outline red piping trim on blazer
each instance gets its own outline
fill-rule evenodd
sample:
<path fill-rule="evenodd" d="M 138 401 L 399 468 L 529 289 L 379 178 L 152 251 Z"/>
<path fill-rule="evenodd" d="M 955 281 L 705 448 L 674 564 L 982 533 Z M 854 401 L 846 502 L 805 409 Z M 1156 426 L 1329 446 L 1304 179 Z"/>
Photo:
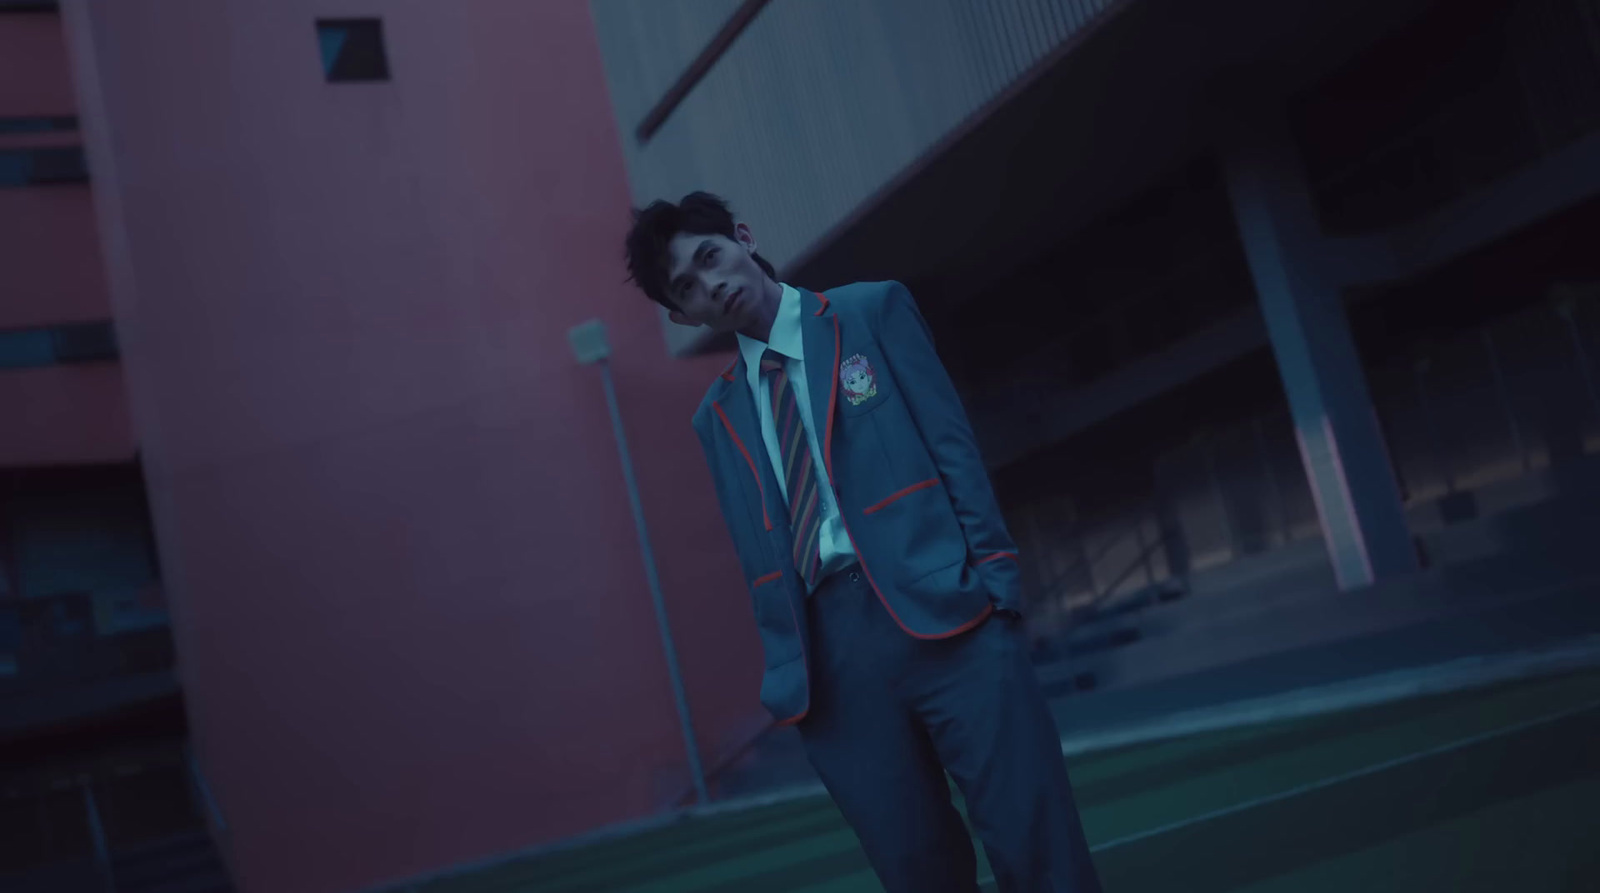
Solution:
<path fill-rule="evenodd" d="M 750 469 L 755 478 L 761 498 L 764 525 L 766 530 L 770 531 L 772 527 L 767 511 L 764 494 L 764 488 L 761 482 L 759 473 L 751 456 L 720 405 L 717 401 L 713 401 L 712 405 L 736 445 L 745 458 Z"/>
<path fill-rule="evenodd" d="M 989 556 L 977 562 L 977 566 L 1005 558 L 1009 558 L 1013 560 L 1017 560 L 1018 556 L 1015 552 L 1003 551 Z"/>
<path fill-rule="evenodd" d="M 757 588 L 770 582 L 776 581 L 782 577 L 782 571 L 773 571 L 754 580 L 751 584 L 752 588 Z"/>
<path fill-rule="evenodd" d="M 809 696 L 811 685 L 811 681 L 809 673 L 809 662 L 806 654 L 807 650 L 802 642 L 801 655 L 802 665 L 806 686 L 806 703 L 799 713 L 791 717 L 777 722 L 777 726 L 787 726 L 796 724 L 804 719 L 809 714 Z M 792 599 L 787 599 L 797 635 L 801 634 L 799 623 Z"/>
<path fill-rule="evenodd" d="M 880 602 L 903 631 L 914 638 L 928 640 L 949 638 L 965 632 L 981 624 L 993 612 L 993 604 L 987 604 L 975 618 L 952 630 L 934 634 L 921 634 L 910 629 L 901 619 L 883 595 L 872 576 L 865 560 L 841 512 L 840 519 L 858 559 L 863 573 Z M 841 348 L 840 323 L 835 315 L 835 353 L 834 364 L 830 372 L 831 385 L 824 451 L 830 486 L 837 486 L 831 461 L 831 449 L 837 403 L 838 378 L 837 371 L 840 362 Z M 817 297 L 823 301 L 823 311 L 827 305 L 826 299 L 819 293 Z M 816 314 L 821 315 L 822 309 Z"/>
<path fill-rule="evenodd" d="M 869 515 L 877 512 L 905 496 L 915 492 L 935 486 L 942 482 L 938 477 L 920 482 L 905 488 L 895 493 L 875 504 L 864 509 L 863 513 Z"/>

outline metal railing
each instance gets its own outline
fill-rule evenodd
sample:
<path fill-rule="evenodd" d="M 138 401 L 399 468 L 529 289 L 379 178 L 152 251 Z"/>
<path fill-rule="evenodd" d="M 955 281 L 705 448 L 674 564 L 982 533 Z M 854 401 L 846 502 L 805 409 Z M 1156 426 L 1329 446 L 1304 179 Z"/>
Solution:
<path fill-rule="evenodd" d="M 83 890 L 91 877 L 106 893 L 117 893 L 116 867 L 120 858 L 178 837 L 186 837 L 203 829 L 200 802 L 186 782 L 189 775 L 183 748 L 174 742 L 132 747 L 70 767 L 18 771 L 14 768 L 0 780 L 0 807 L 11 814 L 5 825 L 17 832 L 0 841 L 0 888 L 49 891 Z"/>
<path fill-rule="evenodd" d="M 1404 498 L 1416 519 L 1433 517 L 1433 502 L 1547 468 L 1577 467 L 1600 452 L 1600 368 L 1600 285 L 1561 287 L 1552 301 L 1531 306 L 1400 356 L 1370 372 L 1374 399 Z M 1104 615 L 1124 598 L 1142 604 L 1138 582 L 1161 584 L 1318 536 L 1320 527 L 1287 410 L 1280 407 L 1237 424 L 1199 433 L 1155 459 L 1152 493 L 1130 493 L 1126 503 L 1086 519 L 1069 517 L 1069 497 L 1046 498 L 1008 507 L 1027 539 L 1024 562 L 1034 614 L 1041 632 Z M 1458 514 L 1439 503 L 1439 524 Z M 1156 536 L 1142 540 L 1153 516 Z"/>
<path fill-rule="evenodd" d="M 1600 334 L 1600 295 L 1594 286 L 1562 288 L 1554 300 L 1517 311 L 1387 362 L 1372 374 L 1374 402 L 1389 439 L 1390 452 L 1406 501 L 1413 505 L 1493 483 L 1600 451 L 1600 392 L 1597 388 L 1594 354 Z"/>
<path fill-rule="evenodd" d="M 102 631 L 103 618 L 96 615 L 108 611 L 108 600 L 82 591 L 49 596 L 0 599 L 0 652 L 9 657 L 4 674 L 0 674 L 0 697 L 36 692 L 65 684 L 91 682 L 130 674 L 168 670 L 174 666 L 175 655 L 170 631 L 159 608 L 146 611 L 139 628 Z"/>
<path fill-rule="evenodd" d="M 1042 559 L 1036 554 L 1032 560 L 1033 581 L 1030 613 L 1040 613 L 1037 626 L 1040 633 L 1060 632 L 1065 628 L 1084 623 L 1106 612 L 1113 604 L 1170 579 L 1171 572 L 1158 573 L 1155 558 L 1162 553 L 1166 545 L 1160 536 L 1146 537 L 1146 528 L 1156 516 L 1152 505 L 1145 503 L 1131 510 L 1132 517 L 1118 522 L 1107 536 L 1090 550 L 1083 548 L 1084 540 L 1093 532 L 1088 525 L 1078 524 L 1048 532 L 1032 527 L 1033 542 L 1024 551 L 1050 550 L 1042 541 L 1047 537 L 1057 544 L 1070 543 L 1068 551 L 1077 553 L 1064 567 L 1053 571 L 1041 566 Z M 1120 551 L 1126 551 L 1131 545 L 1132 553 L 1126 560 L 1102 571 L 1107 560 Z M 1143 582 L 1132 588 L 1128 586 L 1141 571 L 1144 575 Z"/>
<path fill-rule="evenodd" d="M 88 827 L 92 844 L 95 864 L 107 893 L 116 893 L 117 885 L 112 865 L 111 856 L 99 807 L 90 777 L 84 774 L 79 774 L 77 781 L 83 797 Z"/>

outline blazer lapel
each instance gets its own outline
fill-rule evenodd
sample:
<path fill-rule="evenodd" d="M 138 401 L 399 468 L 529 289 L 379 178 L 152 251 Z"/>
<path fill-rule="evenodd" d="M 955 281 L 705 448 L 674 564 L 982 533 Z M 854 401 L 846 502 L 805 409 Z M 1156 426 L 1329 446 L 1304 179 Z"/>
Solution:
<path fill-rule="evenodd" d="M 825 296 L 802 290 L 801 330 L 807 380 L 811 401 L 813 422 L 822 429 L 816 433 L 823 450 L 824 466 L 832 477 L 831 450 L 839 380 L 840 350 L 839 319 Z"/>
<path fill-rule="evenodd" d="M 724 414 L 730 428 L 728 432 L 741 452 L 741 463 L 745 466 L 746 480 L 756 485 L 761 503 L 769 516 L 769 523 L 777 518 L 772 513 L 772 506 L 782 507 L 781 494 L 777 493 L 776 484 L 768 457 L 753 396 L 748 383 L 748 370 L 742 357 L 723 375 L 720 391 L 713 401 Z"/>

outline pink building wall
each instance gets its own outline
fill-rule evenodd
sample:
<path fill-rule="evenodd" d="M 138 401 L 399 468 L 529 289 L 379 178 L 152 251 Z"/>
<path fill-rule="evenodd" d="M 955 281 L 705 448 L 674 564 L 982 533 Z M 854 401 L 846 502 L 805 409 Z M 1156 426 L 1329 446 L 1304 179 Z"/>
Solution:
<path fill-rule="evenodd" d="M 0 329 L 30 328 L 68 323 L 102 321 L 112 317 L 95 223 L 93 199 L 89 185 L 74 184 L 0 189 L 0 270 L 5 270 L 4 297 L 0 302 Z M 0 137 L 0 150 L 31 145 L 51 146 L 77 143 L 77 134 L 49 133 L 26 136 Z M 0 116 L 10 111 L 0 105 Z"/>
<path fill-rule="evenodd" d="M 0 331 L 106 320 L 112 317 L 97 236 L 93 199 L 88 185 L 0 188 L 0 321 Z M 0 468 L 129 461 L 135 450 L 121 371 L 115 362 L 0 371 Z M 60 19 L 50 14 L 0 14 L 0 117 L 71 116 L 78 111 Z M 76 145 L 79 137 L 71 132 L 0 134 L 0 150 Z"/>
<path fill-rule="evenodd" d="M 0 15 L 0 110 L 0 114 L 11 116 L 54 116 L 75 114 L 76 104 L 63 31 L 56 15 L 33 13 Z"/>
<path fill-rule="evenodd" d="M 129 462 L 137 451 L 120 367 L 115 361 L 6 370 L 0 374 L 0 407 L 5 408 L 4 433 L 0 437 L 0 468 L 27 468 L 40 466 Z"/>
<path fill-rule="evenodd" d="M 387 0 L 380 5 L 394 81 L 380 84 L 325 84 L 312 25 L 317 15 L 361 13 L 308 0 L 247 3 L 183 0 L 130 4 L 64 0 L 136 429 L 143 452 L 196 749 L 228 822 L 228 843 L 244 893 L 345 891 L 519 848 L 656 811 L 663 783 L 687 784 L 682 747 L 597 371 L 571 360 L 565 331 L 590 316 L 606 321 L 616 352 L 615 371 L 697 723 L 708 753 L 758 716 L 759 651 L 744 592 L 688 418 L 720 362 L 668 360 L 655 314 L 624 280 L 619 248 L 631 201 L 585 2 Z"/>

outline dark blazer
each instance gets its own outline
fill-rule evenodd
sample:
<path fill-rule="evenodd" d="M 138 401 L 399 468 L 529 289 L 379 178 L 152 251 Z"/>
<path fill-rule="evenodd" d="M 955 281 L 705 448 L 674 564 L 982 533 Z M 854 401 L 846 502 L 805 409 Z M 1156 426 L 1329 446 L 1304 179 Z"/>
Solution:
<path fill-rule="evenodd" d="M 823 461 L 862 571 L 885 608 L 907 635 L 929 639 L 951 637 L 979 625 L 996 609 L 1020 608 L 1017 549 L 1006 529 L 965 412 L 909 290 L 897 282 L 856 283 L 819 294 L 802 292 L 802 335 L 806 375 Z M 781 723 L 797 723 L 809 710 L 808 630 L 804 586 L 793 566 L 788 512 L 763 445 L 756 408 L 742 356 L 713 383 L 693 418 L 751 594 L 766 661 L 760 700 Z"/>

